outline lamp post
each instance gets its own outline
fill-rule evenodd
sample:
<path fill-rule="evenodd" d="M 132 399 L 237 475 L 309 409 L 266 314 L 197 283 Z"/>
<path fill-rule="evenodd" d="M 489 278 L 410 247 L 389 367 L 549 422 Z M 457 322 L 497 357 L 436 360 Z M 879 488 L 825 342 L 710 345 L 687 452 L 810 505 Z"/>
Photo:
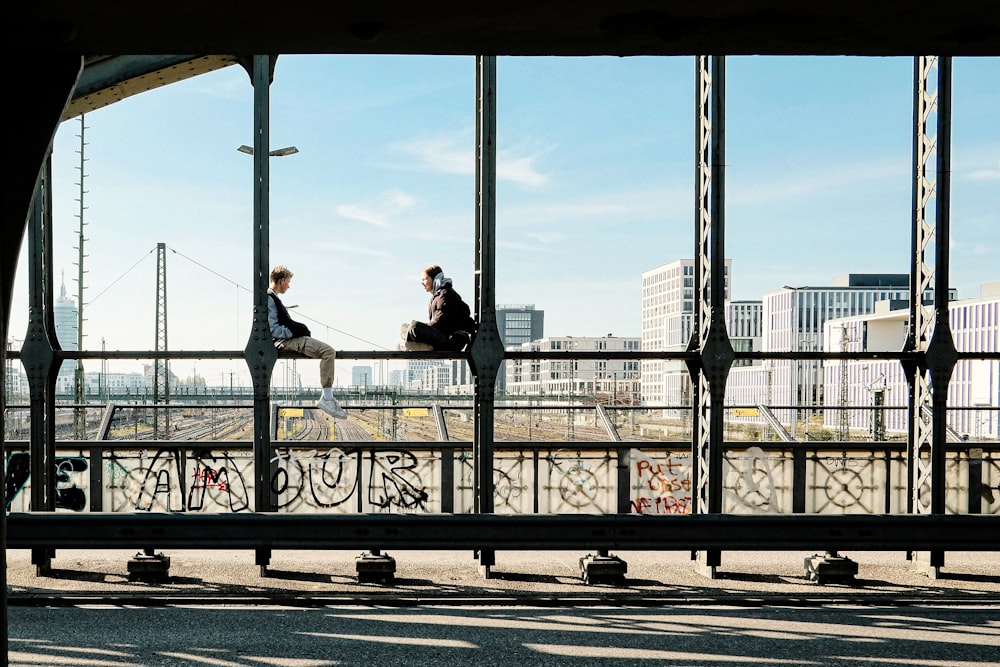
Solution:
<path fill-rule="evenodd" d="M 290 146 L 268 151 L 268 157 L 279 157 L 291 155 L 298 153 L 300 151 L 294 146 Z M 253 147 L 242 143 L 236 150 L 247 155 L 254 156 L 255 152 Z M 288 369 L 286 363 L 285 368 L 285 394 L 286 400 L 289 400 L 288 390 Z M 290 309 L 296 306 L 289 306 Z"/>
<path fill-rule="evenodd" d="M 269 151 L 268 156 L 273 157 L 280 157 L 295 154 L 299 152 L 296 146 L 291 146 Z M 253 147 L 243 144 L 238 147 L 237 151 L 253 156 L 254 155 L 254 151 Z"/>

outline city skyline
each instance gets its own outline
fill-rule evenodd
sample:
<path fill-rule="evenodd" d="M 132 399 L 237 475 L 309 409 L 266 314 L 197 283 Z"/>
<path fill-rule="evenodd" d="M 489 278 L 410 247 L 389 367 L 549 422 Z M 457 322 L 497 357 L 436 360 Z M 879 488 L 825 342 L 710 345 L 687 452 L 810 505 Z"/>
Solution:
<path fill-rule="evenodd" d="M 402 321 L 423 317 L 427 300 L 417 281 L 423 265 L 440 263 L 468 302 L 473 300 L 474 222 L 474 59 L 468 57 L 280 56 L 271 89 L 271 147 L 297 146 L 300 153 L 271 160 L 271 265 L 285 263 L 297 274 L 286 299 L 319 337 L 344 350 L 391 349 Z M 531 303 L 546 311 L 546 335 L 639 335 L 641 272 L 693 254 L 693 58 L 498 58 L 497 303 Z M 143 94 L 86 115 L 85 349 L 153 349 L 155 246 L 162 241 L 168 249 L 169 349 L 243 349 L 252 317 L 252 160 L 235 149 L 252 137 L 252 88 L 243 69 L 231 68 Z M 821 58 L 729 57 L 727 61 L 727 257 L 733 260 L 733 300 L 755 300 L 783 285 L 827 284 L 846 273 L 907 273 L 909 266 L 912 94 L 912 58 Z M 954 60 L 951 284 L 963 299 L 977 296 L 979 284 L 999 280 L 992 263 L 1000 235 L 1000 58 L 959 58 Z M 69 296 L 75 297 L 80 122 L 64 121 L 53 144 L 55 271 L 66 273 Z M 21 339 L 27 323 L 25 263 L 18 266 L 10 334 Z M 349 381 L 351 362 L 340 362 L 337 384 Z M 317 372 L 306 362 L 299 372 Z"/>

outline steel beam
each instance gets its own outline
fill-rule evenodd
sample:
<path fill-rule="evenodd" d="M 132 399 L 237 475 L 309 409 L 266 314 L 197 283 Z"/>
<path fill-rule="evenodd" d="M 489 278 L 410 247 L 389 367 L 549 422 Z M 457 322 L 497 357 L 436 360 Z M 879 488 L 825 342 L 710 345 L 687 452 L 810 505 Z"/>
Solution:
<path fill-rule="evenodd" d="M 474 420 L 474 505 L 476 513 L 488 514 L 493 512 L 494 482 L 493 474 L 494 444 L 494 404 L 497 378 L 505 352 L 497 326 L 495 309 L 496 253 L 496 150 L 497 56 L 476 56 L 476 137 L 475 200 L 476 204 L 474 273 L 475 277 L 475 310 L 478 328 L 470 349 L 470 366 L 475 379 Z M 474 546 L 485 577 L 489 575 L 489 569 L 494 563 L 494 553 Z"/>
<path fill-rule="evenodd" d="M 251 513 L 183 515 L 164 513 L 14 513 L 8 516 L 8 548 L 141 549 L 153 544 L 170 549 L 366 549 L 375 544 L 384 549 L 468 550 L 521 551 L 529 550 L 746 551 L 757 550 L 780 551 L 838 550 L 883 551 L 939 550 L 960 551 L 1000 551 L 1000 515 L 779 515 L 757 516 L 713 514 L 691 515 L 393 515 L 377 514 L 355 515 Z"/>

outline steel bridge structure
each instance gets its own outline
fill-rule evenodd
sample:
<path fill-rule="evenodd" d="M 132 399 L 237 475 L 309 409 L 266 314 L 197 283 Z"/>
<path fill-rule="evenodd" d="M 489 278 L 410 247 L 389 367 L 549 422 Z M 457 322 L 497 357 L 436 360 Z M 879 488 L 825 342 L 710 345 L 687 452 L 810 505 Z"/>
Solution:
<path fill-rule="evenodd" d="M 951 94 L 952 58 L 966 56 L 1000 56 L 1000 25 L 993 0 L 955 0 L 947 3 L 895 0 L 847 0 L 835 4 L 780 0 L 749 3 L 630 0 L 512 2 L 491 6 L 453 0 L 435 3 L 359 2 L 299 3 L 209 3 L 180 0 L 168 3 L 66 2 L 42 1 L 4 4 L 8 123 L 0 256 L 0 337 L 7 339 L 14 274 L 23 238 L 29 245 L 30 328 L 18 357 L 29 375 L 31 435 L 27 450 L 33 475 L 29 511 L 12 513 L 0 522 L 3 548 L 31 548 L 37 565 L 44 568 L 58 548 L 254 548 L 263 567 L 272 549 L 359 548 L 469 549 L 487 576 L 497 550 L 553 549 L 592 550 L 605 557 L 616 549 L 691 550 L 703 572 L 713 577 L 726 550 L 898 550 L 933 572 L 944 565 L 946 551 L 1000 552 L 1000 515 L 948 510 L 947 394 L 953 370 L 960 359 L 1000 359 L 998 352 L 958 352 L 948 324 Z M 462 54 L 476 58 L 475 305 L 479 331 L 468 353 L 420 353 L 423 357 L 466 360 L 475 377 L 467 460 L 471 493 L 468 511 L 407 514 L 368 512 L 299 514 L 280 511 L 270 482 L 275 451 L 270 381 L 278 355 L 267 332 L 266 293 L 269 264 L 269 92 L 276 58 L 282 53 Z M 695 79 L 695 328 L 686 352 L 531 352 L 504 350 L 495 317 L 497 55 L 690 55 Z M 725 239 L 726 56 L 741 55 L 903 55 L 913 58 L 913 189 L 910 246 L 910 317 L 906 346 L 899 352 L 735 352 L 726 331 L 723 290 Z M 254 323 L 245 349 L 222 351 L 63 351 L 54 337 L 49 152 L 59 122 L 152 88 L 227 66 L 244 67 L 254 91 L 253 226 Z M 503 448 L 496 440 L 496 376 L 504 359 L 679 359 L 692 376 L 689 513 L 635 517 L 621 501 L 605 513 L 508 515 L 496 512 L 495 466 Z M 111 358 L 154 359 L 245 359 L 253 381 L 252 439 L 245 443 L 252 491 L 247 512 L 203 514 L 179 512 L 56 512 L 58 450 L 94 448 L 94 443 L 56 441 L 54 379 L 61 361 Z M 909 381 L 909 432 L 903 456 L 906 506 L 872 514 L 758 514 L 727 512 L 724 400 L 727 375 L 735 360 L 790 359 L 892 359 L 903 365 Z M 417 353 L 338 350 L 338 358 L 395 359 Z M 612 442 L 618 473 L 633 442 Z M 934 303 L 925 308 L 920 297 L 933 285 Z"/>

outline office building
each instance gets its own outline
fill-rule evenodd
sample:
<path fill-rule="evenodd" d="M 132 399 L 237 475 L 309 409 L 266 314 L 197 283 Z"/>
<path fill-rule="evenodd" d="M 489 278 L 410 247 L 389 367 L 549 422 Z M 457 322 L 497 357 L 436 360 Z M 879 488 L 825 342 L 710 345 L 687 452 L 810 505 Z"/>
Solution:
<path fill-rule="evenodd" d="M 681 259 L 642 273 L 641 350 L 646 351 L 684 351 L 689 344 L 694 326 L 695 280 L 695 263 L 693 259 Z M 690 384 L 688 370 L 682 361 L 643 360 L 642 365 L 642 402 L 649 405 L 684 405 L 690 403 Z M 731 289 L 731 260 L 726 260 L 724 296 L 728 303 Z"/>
<path fill-rule="evenodd" d="M 521 304 L 519 305 L 497 305 L 496 310 L 497 325 L 501 341 L 505 348 L 515 347 L 544 337 L 544 311 L 535 309 L 534 304 Z M 506 361 L 502 361 L 497 375 L 496 384 L 497 394 L 502 395 L 506 392 Z"/>
<path fill-rule="evenodd" d="M 828 409 L 824 411 L 824 426 L 830 429 L 865 435 L 874 440 L 885 440 L 888 435 L 904 433 L 909 429 L 907 406 L 909 399 L 909 386 L 901 364 L 895 360 L 827 360 L 825 378 Z M 949 440 L 997 438 L 1000 412 L 1000 361 L 961 359 L 956 363 L 948 389 L 948 412 Z M 909 307 L 893 309 L 885 307 L 872 314 L 832 320 L 826 323 L 823 337 L 830 350 L 858 352 L 895 351 L 902 349 L 906 338 L 909 315 Z M 982 285 L 980 297 L 951 301 L 949 305 L 949 324 L 957 352 L 1000 352 L 1000 282 Z"/>
<path fill-rule="evenodd" d="M 753 352 L 762 350 L 762 301 L 733 301 L 727 304 L 726 312 L 727 330 L 734 352 Z M 751 366 L 754 362 L 750 360 L 734 360 L 733 367 Z"/>
<path fill-rule="evenodd" d="M 639 385 L 640 365 L 638 359 L 509 359 L 507 363 L 507 394 L 511 397 L 528 395 L 570 399 L 575 396 L 596 398 L 598 394 L 608 402 L 608 396 L 620 403 L 634 403 Z M 617 337 L 609 335 L 604 337 L 551 337 L 520 344 L 517 349 L 524 351 L 616 351 L 639 351 L 641 339 L 634 337 Z"/>
<path fill-rule="evenodd" d="M 497 305 L 496 314 L 498 330 L 502 343 L 506 347 L 541 339 L 544 335 L 544 311 L 535 309 L 533 304 L 524 305 Z"/>
<path fill-rule="evenodd" d="M 372 366 L 368 365 L 352 366 L 351 385 L 355 387 L 365 387 L 378 384 L 378 383 L 372 372 Z"/>
<path fill-rule="evenodd" d="M 880 304 L 902 306 L 909 301 L 909 274 L 847 274 L 835 277 L 831 286 L 784 287 L 763 296 L 763 349 L 767 351 L 795 352 L 824 350 L 824 326 L 830 320 L 872 314 Z M 772 370 L 773 387 L 779 388 L 772 399 L 779 404 L 805 406 L 822 404 L 825 399 L 824 390 L 823 363 L 817 360 L 774 362 Z M 930 292 L 924 295 L 925 304 L 934 297 Z M 955 299 L 957 294 L 952 290 L 950 298 Z"/>

